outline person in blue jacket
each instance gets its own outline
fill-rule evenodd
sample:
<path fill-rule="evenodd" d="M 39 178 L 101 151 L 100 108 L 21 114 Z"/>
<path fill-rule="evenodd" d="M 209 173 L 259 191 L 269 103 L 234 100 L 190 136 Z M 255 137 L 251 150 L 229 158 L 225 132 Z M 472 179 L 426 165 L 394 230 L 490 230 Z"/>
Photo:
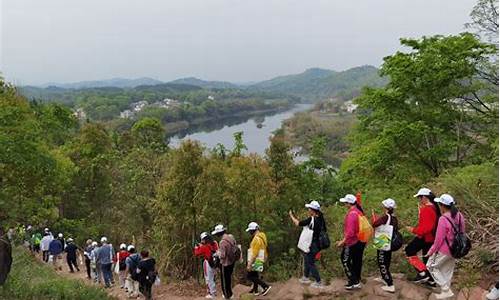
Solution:
<path fill-rule="evenodd" d="M 63 247 L 62 243 L 59 239 L 55 239 L 50 242 L 49 247 L 49 253 L 51 257 L 52 255 L 52 261 L 55 269 L 58 270 L 62 270 L 61 262 L 62 258 Z"/>

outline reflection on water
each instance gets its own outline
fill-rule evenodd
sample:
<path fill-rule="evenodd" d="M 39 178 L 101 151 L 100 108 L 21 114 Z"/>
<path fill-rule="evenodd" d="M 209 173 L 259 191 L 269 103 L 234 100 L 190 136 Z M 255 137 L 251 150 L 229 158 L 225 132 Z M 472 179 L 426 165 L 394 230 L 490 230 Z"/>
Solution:
<path fill-rule="evenodd" d="M 170 138 L 169 146 L 176 148 L 183 139 L 199 140 L 205 146 L 210 149 L 214 147 L 219 143 L 223 145 L 228 149 L 232 149 L 234 143 L 233 134 L 242 130 L 244 142 L 248 149 L 247 152 L 252 153 L 264 154 L 266 149 L 269 145 L 269 138 L 274 131 L 280 128 L 283 121 L 293 116 L 294 113 L 312 108 L 312 104 L 297 104 L 292 109 L 272 115 L 261 115 L 243 118 L 239 117 L 223 119 L 212 122 L 208 122 L 198 126 L 191 127 L 181 132 Z"/>

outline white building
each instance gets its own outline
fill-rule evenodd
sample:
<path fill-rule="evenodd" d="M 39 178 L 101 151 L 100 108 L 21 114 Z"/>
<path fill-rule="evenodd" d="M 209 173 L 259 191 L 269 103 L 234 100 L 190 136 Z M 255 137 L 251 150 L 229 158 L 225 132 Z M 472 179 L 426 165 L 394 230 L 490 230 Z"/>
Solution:
<path fill-rule="evenodd" d="M 144 107 L 148 105 L 148 102 L 146 101 L 139 101 L 131 104 L 131 109 L 136 112 L 138 112 L 145 108 Z"/>
<path fill-rule="evenodd" d="M 121 111 L 120 116 L 122 118 L 131 118 L 135 115 L 134 114 L 131 110 L 126 110 L 122 112 Z"/>
<path fill-rule="evenodd" d="M 82 120 L 86 119 L 86 114 L 84 110 L 82 109 L 84 108 L 78 108 L 73 114 L 77 119 Z"/>

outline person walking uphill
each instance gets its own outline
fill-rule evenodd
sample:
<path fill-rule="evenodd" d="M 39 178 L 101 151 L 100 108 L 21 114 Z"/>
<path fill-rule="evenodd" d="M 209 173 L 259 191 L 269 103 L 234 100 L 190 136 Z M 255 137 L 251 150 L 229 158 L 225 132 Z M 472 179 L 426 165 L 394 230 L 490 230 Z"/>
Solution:
<path fill-rule="evenodd" d="M 246 230 L 252 237 L 249 249 L 248 248 L 247 269 L 247 278 L 252 281 L 253 285 L 251 292 L 252 293 L 257 296 L 260 295 L 265 296 L 270 292 L 271 287 L 262 280 L 261 281 L 259 273 L 263 272 L 264 268 L 264 264 L 268 257 L 268 247 L 267 238 L 264 232 L 260 231 L 259 225 L 255 222 L 250 222 Z M 261 286 L 263 290 L 262 293 L 259 293 L 259 286 Z"/>
<path fill-rule="evenodd" d="M 395 237 L 392 236 L 398 232 L 398 222 L 397 217 L 393 215 L 396 207 L 396 202 L 392 199 L 389 198 L 382 201 L 382 205 L 385 211 L 383 216 L 378 217 L 372 212 L 373 220 L 373 228 L 380 228 L 381 226 L 388 225 L 392 226 L 391 240 L 390 239 L 388 242 L 389 246 L 388 250 L 377 249 L 377 261 L 382 278 L 386 285 L 381 287 L 381 289 L 388 292 L 393 293 L 395 292 L 395 288 L 393 284 L 393 279 L 390 271 L 390 267 L 392 256 L 391 241 Z"/>
<path fill-rule="evenodd" d="M 129 298 L 137 298 L 139 294 L 139 284 L 138 279 L 137 268 L 141 260 L 140 254 L 136 253 L 135 246 L 130 244 L 127 248 L 129 255 L 126 259 L 126 267 L 127 277 L 126 279 L 127 291 Z"/>
<path fill-rule="evenodd" d="M 304 272 L 303 276 L 299 281 L 304 284 L 308 284 L 311 282 L 308 276 L 312 276 L 316 281 L 310 285 L 314 288 L 322 288 L 321 278 L 315 264 L 316 255 L 320 252 L 319 241 L 320 234 L 322 230 L 326 230 L 326 224 L 322 212 L 320 211 L 321 205 L 316 201 L 312 201 L 304 206 L 309 209 L 308 210 L 309 217 L 301 221 L 296 218 L 291 210 L 289 211 L 289 215 L 293 223 L 297 226 L 304 227 L 299 241 L 299 249 L 303 252 L 304 260 Z M 312 235 L 310 234 L 312 229 Z"/>
<path fill-rule="evenodd" d="M 62 268 L 60 264 L 60 260 L 62 259 L 63 246 L 61 241 L 58 239 L 54 239 L 50 242 L 49 247 L 49 253 L 52 258 L 53 265 L 56 270 L 62 270 Z"/>
<path fill-rule="evenodd" d="M 427 263 L 427 267 L 431 276 L 441 289 L 441 293 L 434 296 L 438 299 L 443 299 L 455 296 L 450 287 L 455 265 L 455 261 L 450 248 L 454 240 L 456 232 L 465 233 L 465 221 L 463 216 L 458 210 L 455 205 L 455 201 L 453 197 L 447 194 L 444 194 L 434 200 L 439 204 L 441 214 L 438 223 L 435 240 L 428 252 L 426 256 L 430 257 Z"/>
<path fill-rule="evenodd" d="M 73 265 L 75 267 L 77 271 L 81 271 L 80 270 L 77 263 L 77 251 L 78 249 L 74 242 L 72 238 L 68 238 L 67 241 L 67 247 L 63 250 L 67 253 L 66 256 L 67 263 L 71 273 L 74 273 Z"/>
<path fill-rule="evenodd" d="M 216 292 L 215 273 L 218 266 L 218 261 L 215 260 L 214 255 L 218 249 L 218 244 L 213 239 L 207 232 L 202 232 L 200 235 L 201 242 L 194 248 L 194 256 L 200 256 L 204 258 L 203 263 L 204 276 L 207 287 L 207 294 L 205 298 L 210 299 L 216 299 Z"/>
<path fill-rule="evenodd" d="M 234 269 L 235 264 L 241 257 L 241 251 L 239 248 L 233 235 L 226 233 L 226 228 L 222 224 L 218 224 L 220 225 L 215 226 L 214 230 L 211 234 L 221 238 L 217 254 L 220 259 L 221 277 L 221 285 L 225 300 L 226 299 L 231 299 L 233 295 L 232 286 L 232 276 Z"/>
<path fill-rule="evenodd" d="M 412 282 L 419 283 L 423 283 L 428 282 L 431 286 L 435 285 L 426 267 L 428 259 L 426 255 L 434 242 L 435 232 L 437 225 L 437 211 L 433 201 L 435 197 L 430 189 L 426 188 L 422 188 L 413 196 L 419 199 L 419 204 L 418 225 L 415 227 L 406 226 L 406 230 L 416 235 L 412 241 L 405 247 L 405 253 L 410 264 L 415 268 L 418 274 Z M 418 251 L 422 251 L 422 260 L 417 255 Z"/>
<path fill-rule="evenodd" d="M 100 265 L 104 280 L 106 288 L 110 288 L 113 280 L 113 275 L 111 270 L 114 254 L 114 250 L 111 244 L 108 244 L 106 237 L 101 237 L 101 246 L 97 252 L 97 261 Z"/>
<path fill-rule="evenodd" d="M 48 228 L 46 228 L 44 234 L 44 235 L 42 238 L 40 247 L 42 252 L 42 257 L 44 262 L 48 262 L 49 256 L 49 246 L 53 238 L 52 234 L 49 233 Z"/>
<path fill-rule="evenodd" d="M 91 272 L 91 253 L 93 249 L 92 242 L 91 238 L 86 241 L 86 246 L 84 249 L 85 264 L 86 268 L 87 276 L 88 279 L 92 279 Z"/>
<path fill-rule="evenodd" d="M 368 231 L 370 231 L 371 227 L 365 217 L 362 209 L 359 205 L 355 196 L 351 194 L 347 194 L 345 197 L 338 200 L 349 208 L 345 217 L 344 224 L 344 236 L 343 240 L 337 242 L 337 247 L 342 247 L 341 260 L 348 281 L 345 287 L 348 290 L 357 289 L 361 289 L 361 276 L 363 260 L 363 255 L 366 244 L 371 235 Z M 366 228 L 361 228 L 361 223 L 365 221 L 366 220 L 365 224 Z"/>
<path fill-rule="evenodd" d="M 119 279 L 120 287 L 121 289 L 125 288 L 126 278 L 127 274 L 126 269 L 126 259 L 129 255 L 129 253 L 127 250 L 127 245 L 122 243 L 120 246 L 120 250 L 117 255 L 117 262 L 115 263 L 119 264 Z"/>
<path fill-rule="evenodd" d="M 156 262 L 154 258 L 149 257 L 149 253 L 147 250 L 143 250 L 140 255 L 142 259 L 139 263 L 137 267 L 137 271 L 139 284 L 139 289 L 144 296 L 146 300 L 150 300 L 154 298 L 152 298 L 152 286 L 156 279 L 157 275 L 155 270 L 155 266 Z"/>

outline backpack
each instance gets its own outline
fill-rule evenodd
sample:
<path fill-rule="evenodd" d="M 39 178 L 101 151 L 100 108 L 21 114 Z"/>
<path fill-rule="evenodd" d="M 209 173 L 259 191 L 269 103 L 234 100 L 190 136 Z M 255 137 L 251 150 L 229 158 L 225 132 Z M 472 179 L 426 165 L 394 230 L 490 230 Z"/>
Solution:
<path fill-rule="evenodd" d="M 452 257 L 458 259 L 463 257 L 467 255 L 471 248 L 471 241 L 465 233 L 460 231 L 460 224 L 455 225 L 452 220 L 445 216 L 445 217 L 452 226 L 454 232 L 454 236 L 451 247 L 447 238 L 445 238 L 446 243 L 450 250 Z M 458 222 L 460 223 L 460 217 Z"/>
<path fill-rule="evenodd" d="M 234 250 L 233 254 L 234 259 L 233 263 L 234 263 L 240 260 L 242 256 L 241 248 L 236 245 L 234 245 Z"/>
<path fill-rule="evenodd" d="M 126 258 L 124 259 L 119 260 L 121 259 L 119 259 L 118 264 L 119 262 L 119 270 L 122 271 L 126 269 Z"/>
<path fill-rule="evenodd" d="M 129 255 L 130 260 L 130 264 L 129 269 L 131 276 L 131 277 L 133 280 L 137 280 L 138 275 L 137 272 L 137 268 L 139 264 L 140 260 L 139 254 L 135 253 L 130 256 Z"/>
<path fill-rule="evenodd" d="M 373 235 L 374 230 L 373 229 L 365 215 L 361 213 L 358 213 L 358 221 L 359 227 L 358 236 L 358 240 L 364 243 L 366 243 L 370 240 Z"/>
<path fill-rule="evenodd" d="M 324 225 L 319 234 L 318 242 L 319 250 L 323 250 L 329 248 L 331 243 L 329 237 L 324 219 L 323 220 L 323 225 Z"/>
<path fill-rule="evenodd" d="M 149 283 L 154 284 L 156 280 L 158 273 L 154 270 L 150 270 L 147 275 L 146 278 L 146 279 Z"/>
<path fill-rule="evenodd" d="M 220 259 L 219 257 L 214 250 L 215 249 L 211 247 L 210 249 L 211 253 L 210 259 L 207 260 L 208 263 L 211 268 L 219 268 L 220 264 Z"/>
<path fill-rule="evenodd" d="M 402 234 L 397 230 L 394 230 L 393 233 L 391 241 L 391 251 L 393 251 L 393 252 L 398 250 L 403 246 L 403 242 L 404 243 Z"/>

